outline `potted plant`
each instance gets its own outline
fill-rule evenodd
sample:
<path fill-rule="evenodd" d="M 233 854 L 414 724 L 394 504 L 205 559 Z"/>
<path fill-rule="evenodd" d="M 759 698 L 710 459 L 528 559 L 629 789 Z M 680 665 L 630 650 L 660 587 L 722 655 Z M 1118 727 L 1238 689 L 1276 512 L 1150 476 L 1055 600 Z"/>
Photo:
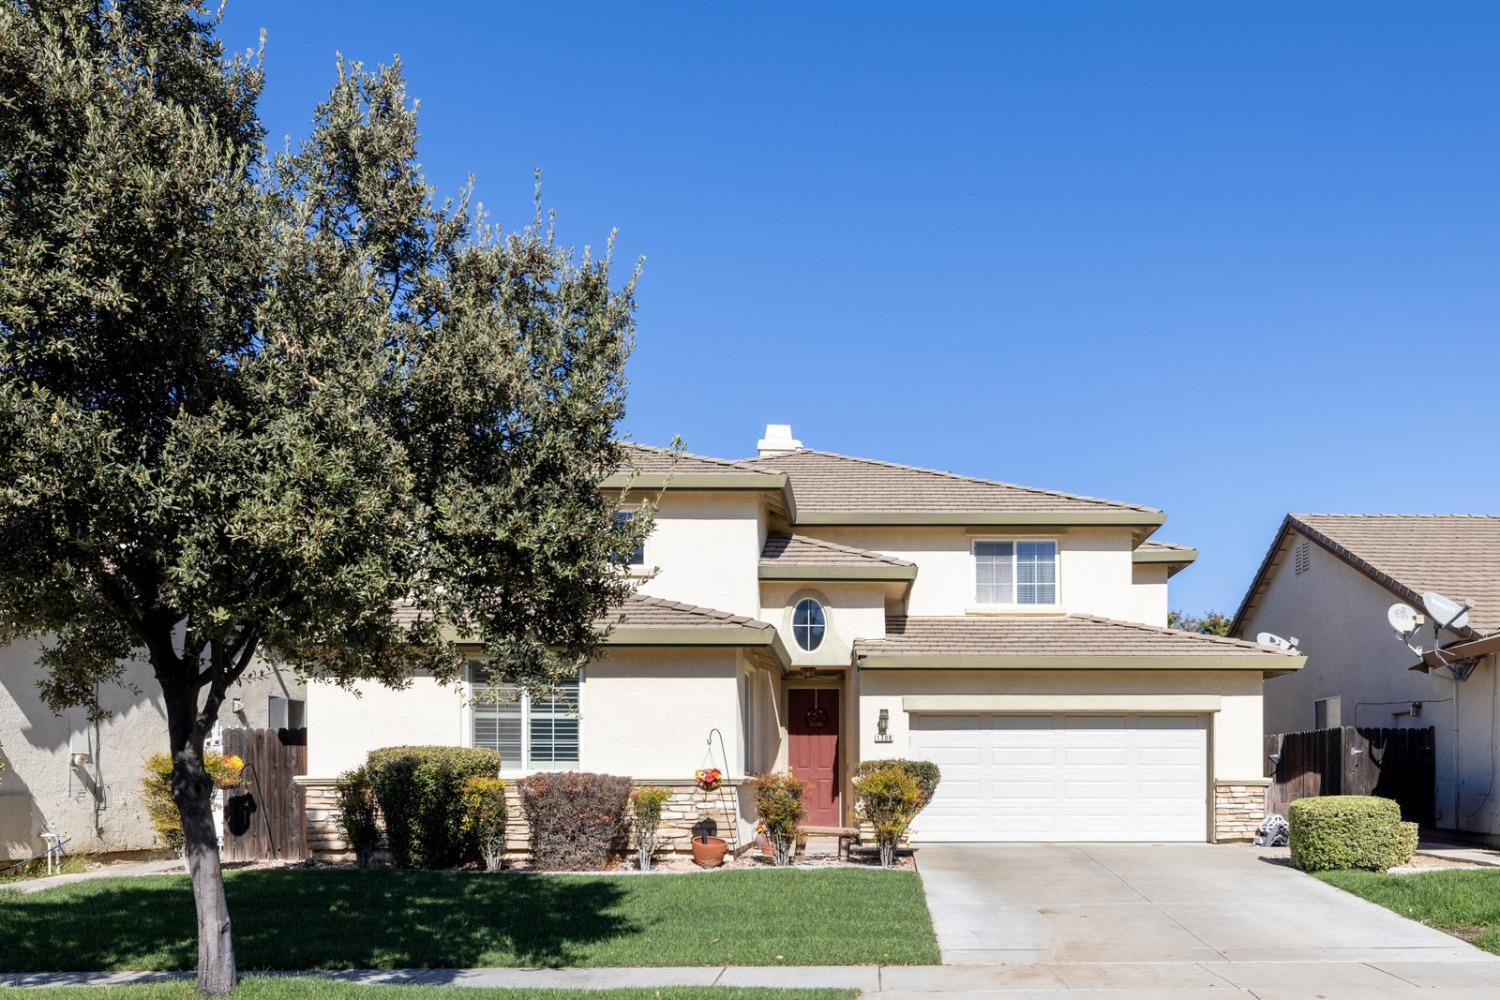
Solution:
<path fill-rule="evenodd" d="M 721 770 L 717 768 L 704 768 L 694 771 L 694 779 L 699 789 L 708 792 L 715 791 L 721 787 L 723 778 Z"/>
<path fill-rule="evenodd" d="M 694 862 L 701 867 L 710 868 L 722 865 L 727 849 L 727 841 L 722 838 L 704 833 L 694 835 L 691 841 L 691 849 Z"/>

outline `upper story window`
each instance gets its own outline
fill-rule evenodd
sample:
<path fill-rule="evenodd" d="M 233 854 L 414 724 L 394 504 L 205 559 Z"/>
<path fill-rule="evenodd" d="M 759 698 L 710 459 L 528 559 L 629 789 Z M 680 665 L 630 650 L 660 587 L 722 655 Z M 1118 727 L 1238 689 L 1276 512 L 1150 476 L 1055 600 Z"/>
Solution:
<path fill-rule="evenodd" d="M 976 571 L 975 601 L 981 605 L 1049 606 L 1057 604 L 1057 545 L 1054 540 L 1040 541 L 976 541 L 973 547 Z"/>
<path fill-rule="evenodd" d="M 634 548 L 626 561 L 627 566 L 645 566 L 645 557 L 644 542 Z M 630 521 L 634 516 L 632 511 L 615 511 L 614 516 L 615 524 L 620 524 Z"/>
<path fill-rule="evenodd" d="M 502 769 L 509 771 L 561 770 L 577 767 L 580 761 L 579 680 L 560 681 L 555 690 L 546 694 L 528 695 L 509 683 L 491 683 L 481 665 L 471 664 L 469 669 L 471 746 L 494 749 L 501 755 Z"/>
<path fill-rule="evenodd" d="M 793 611 L 792 628 L 795 641 L 800 648 L 810 652 L 815 650 L 821 645 L 826 631 L 826 619 L 823 607 L 815 599 L 805 598 L 797 603 Z"/>

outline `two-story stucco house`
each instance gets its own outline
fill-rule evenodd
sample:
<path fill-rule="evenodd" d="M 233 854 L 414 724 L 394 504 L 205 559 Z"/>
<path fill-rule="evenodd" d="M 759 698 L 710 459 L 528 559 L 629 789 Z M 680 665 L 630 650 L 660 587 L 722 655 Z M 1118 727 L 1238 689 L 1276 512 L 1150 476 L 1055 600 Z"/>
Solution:
<path fill-rule="evenodd" d="M 631 446 L 631 464 L 601 486 L 660 496 L 653 530 L 631 569 L 639 590 L 611 620 L 605 653 L 556 699 L 502 702 L 473 696 L 481 677 L 451 689 L 424 678 L 402 691 L 309 685 L 311 817 L 324 816 L 319 791 L 376 747 L 396 743 L 466 744 L 497 748 L 506 774 L 567 767 L 625 775 L 641 783 L 689 786 L 694 768 L 726 765 L 731 787 L 757 770 L 789 770 L 812 783 L 810 823 L 833 826 L 853 822 L 851 773 L 862 760 L 893 756 L 930 759 L 943 768 L 942 786 L 912 831 L 916 841 L 1205 841 L 1247 837 L 1263 814 L 1261 679 L 1299 669 L 1302 657 L 1244 642 L 1166 629 L 1168 577 L 1194 560 L 1194 550 L 1148 541 L 1166 516 L 1152 508 L 802 448 L 785 425 L 771 426 L 753 458 L 733 462 Z M 733 795 L 733 832 L 742 846 L 752 829 L 753 807 L 742 790 Z M 706 800 L 685 794 L 676 809 L 707 809 Z"/>
<path fill-rule="evenodd" d="M 1283 521 L 1235 617 L 1230 634 L 1250 638 L 1265 630 L 1297 638 L 1308 659 L 1305 669 L 1266 683 L 1264 723 L 1269 734 L 1333 727 L 1434 727 L 1436 820 L 1438 827 L 1487 836 L 1500 835 L 1500 778 L 1497 774 L 1498 653 L 1500 649 L 1500 516 L 1289 514 Z M 1452 671 L 1434 656 L 1430 620 L 1420 631 L 1425 656 L 1415 655 L 1387 621 L 1387 610 L 1398 601 L 1421 611 L 1426 590 L 1476 602 L 1465 628 L 1442 634 L 1443 655 L 1458 668 Z"/>

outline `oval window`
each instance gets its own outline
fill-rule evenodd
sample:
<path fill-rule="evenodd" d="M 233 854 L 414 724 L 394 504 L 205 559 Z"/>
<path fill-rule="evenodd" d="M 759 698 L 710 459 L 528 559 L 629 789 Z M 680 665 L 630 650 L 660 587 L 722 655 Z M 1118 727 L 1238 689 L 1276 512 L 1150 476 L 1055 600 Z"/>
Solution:
<path fill-rule="evenodd" d="M 821 645 L 826 629 L 825 609 L 815 600 L 808 598 L 800 601 L 795 605 L 792 622 L 792 629 L 797 646 L 806 651 L 814 651 Z"/>

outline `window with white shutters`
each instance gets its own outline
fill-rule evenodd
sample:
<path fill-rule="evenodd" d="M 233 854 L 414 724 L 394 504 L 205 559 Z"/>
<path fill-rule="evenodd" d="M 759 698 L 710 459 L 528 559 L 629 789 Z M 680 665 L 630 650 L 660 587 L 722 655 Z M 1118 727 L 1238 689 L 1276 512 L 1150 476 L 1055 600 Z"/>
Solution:
<path fill-rule="evenodd" d="M 494 749 L 501 755 L 502 770 L 515 771 L 566 769 L 578 766 L 580 758 L 579 683 L 576 679 L 559 683 L 556 690 L 529 695 L 511 683 L 491 683 L 479 665 L 470 664 L 470 745 Z"/>

